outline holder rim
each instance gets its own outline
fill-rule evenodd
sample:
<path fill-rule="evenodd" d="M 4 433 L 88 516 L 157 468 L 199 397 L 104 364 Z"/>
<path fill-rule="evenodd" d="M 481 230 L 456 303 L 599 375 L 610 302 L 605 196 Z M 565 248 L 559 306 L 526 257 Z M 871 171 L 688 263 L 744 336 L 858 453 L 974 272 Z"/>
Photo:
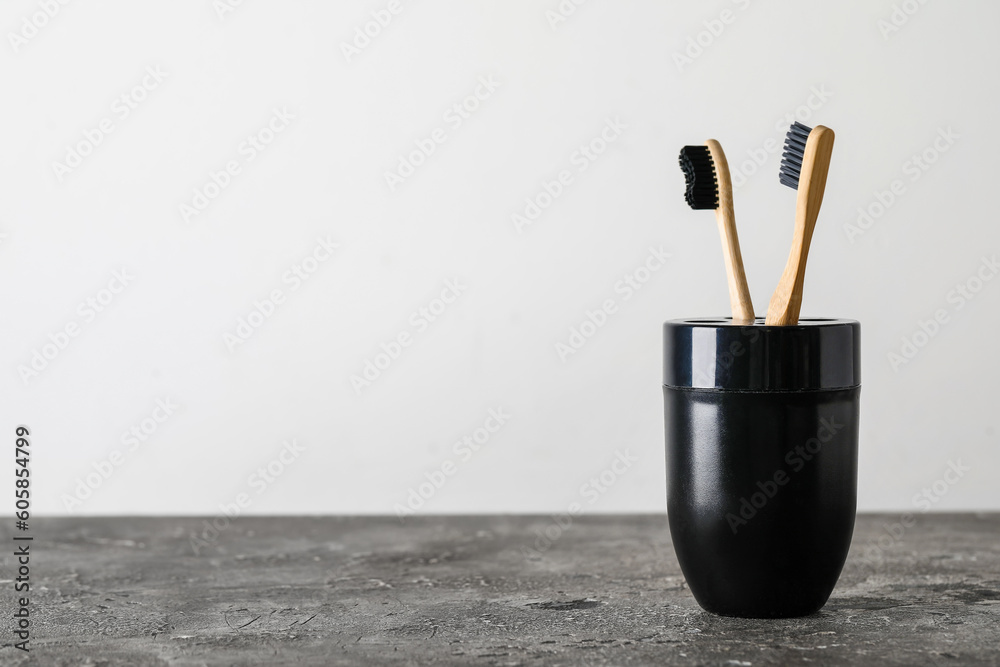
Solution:
<path fill-rule="evenodd" d="M 802 318 L 796 326 L 764 325 L 764 318 L 757 318 L 753 324 L 735 324 L 730 317 L 696 317 L 668 320 L 663 325 L 664 367 L 663 383 L 665 387 L 733 391 L 793 391 L 834 390 L 860 386 L 860 322 L 851 319 L 818 317 Z"/>

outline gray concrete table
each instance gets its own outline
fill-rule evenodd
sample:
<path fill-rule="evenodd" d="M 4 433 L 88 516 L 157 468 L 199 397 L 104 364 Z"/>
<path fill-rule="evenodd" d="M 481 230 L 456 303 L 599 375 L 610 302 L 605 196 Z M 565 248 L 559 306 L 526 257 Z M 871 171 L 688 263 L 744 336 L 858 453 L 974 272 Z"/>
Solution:
<path fill-rule="evenodd" d="M 32 602 L 30 655 L 11 647 L 14 560 L 9 519 L 0 529 L 4 542 L 0 663 L 4 665 L 417 665 L 931 665 L 1000 665 L 1000 514 L 929 515 L 906 527 L 892 515 L 859 515 L 852 552 L 827 607 L 811 617 L 781 620 L 743 620 L 712 616 L 697 607 L 678 570 L 664 516 L 577 518 L 564 529 L 547 517 L 412 517 L 402 523 L 394 518 L 238 518 L 216 535 L 200 518 L 45 519 L 34 521 L 31 568 Z"/>

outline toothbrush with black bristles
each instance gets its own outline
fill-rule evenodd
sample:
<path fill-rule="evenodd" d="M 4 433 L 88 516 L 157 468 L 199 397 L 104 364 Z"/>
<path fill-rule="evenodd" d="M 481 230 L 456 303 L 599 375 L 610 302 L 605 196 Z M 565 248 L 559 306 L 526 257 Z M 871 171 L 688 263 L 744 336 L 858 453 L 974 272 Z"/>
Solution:
<path fill-rule="evenodd" d="M 779 179 L 782 184 L 797 190 L 796 218 L 791 251 L 783 274 L 769 304 L 765 325 L 788 326 L 798 324 L 807 257 L 811 240 L 823 198 L 835 136 L 832 129 L 819 125 L 812 129 L 795 121 L 786 135 L 785 147 L 779 171 Z"/>
<path fill-rule="evenodd" d="M 686 180 L 685 199 L 692 209 L 714 209 L 722 241 L 734 324 L 754 324 L 755 317 L 742 259 L 735 221 L 730 174 L 726 157 L 718 141 L 710 138 L 703 146 L 684 146 L 680 152 L 679 161 Z"/>

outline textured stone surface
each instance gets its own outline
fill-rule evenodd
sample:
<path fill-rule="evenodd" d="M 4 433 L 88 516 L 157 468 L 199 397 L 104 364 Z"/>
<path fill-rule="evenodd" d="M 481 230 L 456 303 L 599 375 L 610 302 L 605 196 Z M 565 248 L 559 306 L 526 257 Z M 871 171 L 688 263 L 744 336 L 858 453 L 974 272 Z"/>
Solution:
<path fill-rule="evenodd" d="M 2 622 L 0 665 L 274 665 L 278 664 L 493 665 L 1000 665 L 1000 514 L 922 515 L 897 538 L 890 538 L 883 526 L 899 521 L 899 516 L 859 515 L 853 550 L 828 606 L 809 618 L 779 620 L 742 620 L 712 616 L 700 610 L 683 583 L 670 543 L 665 516 L 580 517 L 544 552 L 533 551 L 537 531 L 555 525 L 546 517 L 415 517 L 402 524 L 395 518 L 240 518 L 196 555 L 189 536 L 205 527 L 199 518 L 120 518 L 35 520 L 32 563 L 33 636 L 30 656 L 10 647 L 10 620 Z M 0 601 L 6 620 L 12 605 L 13 549 L 4 548 Z M 0 538 L 10 545 L 10 521 L 4 521 Z"/>

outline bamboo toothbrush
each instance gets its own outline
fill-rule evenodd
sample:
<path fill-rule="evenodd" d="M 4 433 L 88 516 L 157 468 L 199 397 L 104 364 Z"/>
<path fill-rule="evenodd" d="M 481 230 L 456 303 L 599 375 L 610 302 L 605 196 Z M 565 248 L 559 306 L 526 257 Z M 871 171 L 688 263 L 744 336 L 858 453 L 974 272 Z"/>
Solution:
<path fill-rule="evenodd" d="M 784 272 L 769 304 L 765 325 L 789 326 L 798 324 L 807 257 L 811 240 L 824 194 L 835 135 L 832 129 L 819 125 L 812 129 L 795 121 L 786 135 L 785 147 L 779 173 L 779 179 L 782 184 L 797 190 L 796 218 L 791 250 Z"/>
<path fill-rule="evenodd" d="M 720 144 L 715 139 L 709 139 L 703 146 L 684 146 L 680 152 L 679 161 L 685 176 L 687 186 L 685 197 L 692 209 L 714 209 L 723 246 L 733 320 L 733 324 L 754 324 L 755 316 L 743 264 L 735 221 L 730 174 L 726 157 Z"/>

